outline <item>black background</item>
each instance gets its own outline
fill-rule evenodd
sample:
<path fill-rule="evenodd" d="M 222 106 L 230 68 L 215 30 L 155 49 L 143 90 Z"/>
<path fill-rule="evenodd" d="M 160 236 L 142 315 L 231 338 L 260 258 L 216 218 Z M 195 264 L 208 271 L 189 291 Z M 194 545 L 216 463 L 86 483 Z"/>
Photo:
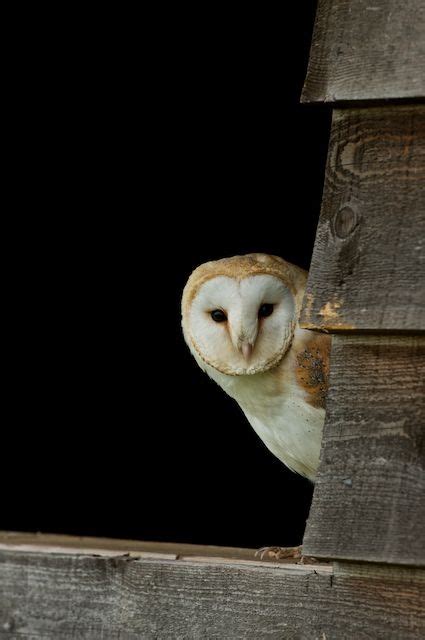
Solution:
<path fill-rule="evenodd" d="M 183 342 L 180 327 L 179 295 L 192 269 L 206 260 L 254 251 L 272 252 L 308 269 L 319 212 L 330 117 L 326 108 L 298 104 L 309 51 L 316 2 L 288 3 L 282 14 L 265 9 L 235 14 L 165 14 L 127 34 L 132 18 L 123 21 L 118 36 L 105 35 L 87 56 L 60 65 L 53 89 L 47 77 L 32 98 L 32 116 L 21 122 L 21 145 L 13 166 L 17 179 L 17 195 L 35 214 L 20 226 L 24 242 L 11 265 L 9 279 L 16 278 L 13 303 L 5 310 L 11 326 L 5 340 L 12 354 L 7 364 L 5 394 L 7 403 L 0 474 L 2 490 L 0 529 L 69 533 L 240 546 L 289 545 L 300 543 L 313 489 L 308 481 L 290 472 L 266 450 L 234 402 L 199 370 Z"/>

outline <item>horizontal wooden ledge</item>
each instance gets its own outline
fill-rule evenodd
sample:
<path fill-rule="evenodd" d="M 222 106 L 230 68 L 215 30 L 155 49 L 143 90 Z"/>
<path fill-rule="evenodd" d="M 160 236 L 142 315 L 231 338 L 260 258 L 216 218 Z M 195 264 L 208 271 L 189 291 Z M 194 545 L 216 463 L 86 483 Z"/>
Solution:
<path fill-rule="evenodd" d="M 300 103 L 303 108 L 315 108 L 316 105 L 329 107 L 331 109 L 346 110 L 344 109 L 384 108 L 390 106 L 397 107 L 421 105 L 425 104 L 425 96 L 417 96 L 402 98 L 382 98 L 346 99 L 326 99 L 318 101 L 311 101 L 305 100 L 301 95 Z"/>
<path fill-rule="evenodd" d="M 214 556 L 200 563 L 190 556 L 186 561 L 171 559 L 77 554 L 72 546 L 73 552 L 66 554 L 52 553 L 38 541 L 38 552 L 0 548 L 0 636 L 5 639 L 22 637 L 49 640 L 73 640 L 78 637 L 87 640 L 127 640 L 163 638 L 268 638 L 272 640 L 293 637 L 309 640 L 320 638 L 346 638 L 388 640 L 415 640 L 425 634 L 425 616 L 423 606 L 425 594 L 425 571 L 402 568 L 339 563 L 333 567 L 321 568 L 316 566 L 286 565 L 229 560 L 220 564 Z"/>
<path fill-rule="evenodd" d="M 121 557 L 160 560 L 190 561 L 204 563 L 216 563 L 233 565 L 244 564 L 252 566 L 271 566 L 303 572 L 306 567 L 309 571 L 309 564 L 301 564 L 296 559 L 290 558 L 279 560 L 265 557 L 261 559 L 255 556 L 256 549 L 172 543 L 167 543 L 106 538 L 99 538 L 88 536 L 74 536 L 51 534 L 16 532 L 0 532 L 0 551 L 52 554 L 80 555 L 106 557 Z M 328 563 L 315 564 L 314 569 L 327 572 L 332 570 Z"/>
<path fill-rule="evenodd" d="M 324 327 L 322 325 L 311 322 L 304 321 L 300 321 L 299 325 L 303 329 L 307 329 L 319 333 L 334 334 L 352 336 L 358 335 L 360 337 L 374 337 L 382 336 L 389 339 L 391 336 L 403 338 L 425 337 L 425 329 L 406 330 L 400 329 L 366 329 L 353 326 L 336 325 L 334 326 L 330 324 Z"/>

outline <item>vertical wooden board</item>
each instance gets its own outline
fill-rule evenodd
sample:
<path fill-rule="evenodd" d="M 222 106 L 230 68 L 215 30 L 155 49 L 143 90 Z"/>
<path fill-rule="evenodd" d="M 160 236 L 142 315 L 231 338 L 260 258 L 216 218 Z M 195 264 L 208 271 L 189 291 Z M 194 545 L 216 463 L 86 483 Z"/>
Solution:
<path fill-rule="evenodd" d="M 421 0 L 319 0 L 307 74 L 302 96 L 303 102 L 335 102 L 425 97 L 425 3 Z"/>
<path fill-rule="evenodd" d="M 304 540 L 304 552 L 309 556 L 425 566 L 425 337 L 333 336 L 330 383 L 320 465 Z"/>
<path fill-rule="evenodd" d="M 302 318 L 302 326 L 336 331 L 346 330 L 397 331 L 422 332 L 425 328 L 425 105 L 336 110 L 334 114 L 328 157 L 322 207 L 312 259 Z"/>

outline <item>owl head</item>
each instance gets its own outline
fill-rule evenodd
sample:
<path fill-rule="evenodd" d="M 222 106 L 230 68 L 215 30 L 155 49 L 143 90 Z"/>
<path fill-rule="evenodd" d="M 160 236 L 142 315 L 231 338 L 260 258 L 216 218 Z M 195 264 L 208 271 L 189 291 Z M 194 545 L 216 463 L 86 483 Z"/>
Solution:
<path fill-rule="evenodd" d="M 225 374 L 234 376 L 249 375 L 267 371 L 280 363 L 291 343 L 299 315 L 307 276 L 306 272 L 278 257 L 262 254 L 249 254 L 205 263 L 197 268 L 191 275 L 184 289 L 182 301 L 182 325 L 186 342 L 200 365 L 208 365 Z"/>

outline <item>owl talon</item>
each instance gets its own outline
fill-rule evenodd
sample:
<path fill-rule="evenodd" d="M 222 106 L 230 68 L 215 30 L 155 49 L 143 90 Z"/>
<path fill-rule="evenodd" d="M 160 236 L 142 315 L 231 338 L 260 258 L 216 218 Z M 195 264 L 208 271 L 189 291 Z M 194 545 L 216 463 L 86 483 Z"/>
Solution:
<path fill-rule="evenodd" d="M 259 549 L 255 552 L 255 557 L 259 557 L 262 561 L 266 555 L 273 560 L 280 560 L 286 558 L 291 558 L 298 559 L 301 563 L 303 558 L 302 553 L 302 546 L 292 547 L 283 547 L 271 546 L 269 547 L 263 547 Z"/>

